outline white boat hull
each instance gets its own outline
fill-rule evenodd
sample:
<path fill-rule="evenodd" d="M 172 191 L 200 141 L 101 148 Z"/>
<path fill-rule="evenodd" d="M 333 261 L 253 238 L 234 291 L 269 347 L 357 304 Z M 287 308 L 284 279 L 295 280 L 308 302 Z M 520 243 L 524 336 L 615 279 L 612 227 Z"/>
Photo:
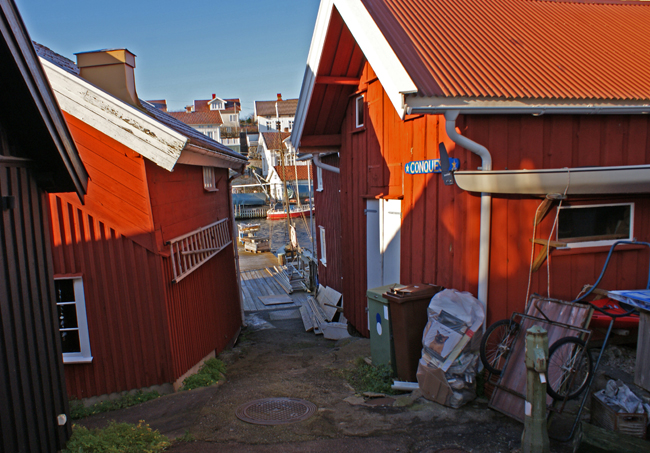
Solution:
<path fill-rule="evenodd" d="M 558 193 L 562 194 L 567 190 L 568 195 L 589 194 L 614 194 L 637 193 L 650 193 L 650 165 L 641 165 L 637 166 L 591 167 L 552 169 L 526 170 L 461 171 L 453 172 L 457 184 L 461 189 L 472 192 L 478 192 L 508 194 L 534 194 L 543 195 L 551 193 Z"/>

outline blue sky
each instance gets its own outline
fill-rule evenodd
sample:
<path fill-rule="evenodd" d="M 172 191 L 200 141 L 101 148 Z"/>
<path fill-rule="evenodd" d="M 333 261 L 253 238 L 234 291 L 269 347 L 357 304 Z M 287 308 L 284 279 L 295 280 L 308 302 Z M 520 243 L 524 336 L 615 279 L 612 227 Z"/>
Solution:
<path fill-rule="evenodd" d="M 157 0 L 114 0 L 108 1 L 86 0 L 15 0 L 32 39 L 76 62 L 74 53 L 105 48 L 127 48 L 136 55 L 136 88 L 141 99 L 166 99 L 171 109 L 179 110 L 196 99 L 209 99 L 213 93 L 222 98 L 240 97 L 244 116 L 251 114 L 255 100 L 273 100 L 279 92 L 285 99 L 298 97 L 320 0 Z"/>

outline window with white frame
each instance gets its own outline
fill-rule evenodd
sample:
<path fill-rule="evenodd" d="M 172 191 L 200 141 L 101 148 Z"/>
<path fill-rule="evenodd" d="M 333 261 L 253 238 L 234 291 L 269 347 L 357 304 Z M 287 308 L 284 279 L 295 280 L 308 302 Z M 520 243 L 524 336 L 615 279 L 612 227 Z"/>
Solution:
<path fill-rule="evenodd" d="M 562 206 L 559 211 L 558 220 L 557 241 L 566 243 L 569 248 L 579 247 L 602 246 L 610 245 L 619 240 L 633 240 L 634 203 L 622 203 L 620 204 L 586 205 L 572 206 Z"/>
<path fill-rule="evenodd" d="M 323 191 L 323 182 L 322 180 L 323 172 L 321 167 L 317 167 L 317 191 Z"/>
<path fill-rule="evenodd" d="M 204 189 L 208 191 L 217 191 L 215 180 L 215 175 L 213 167 L 203 167 L 203 177 Z"/>
<path fill-rule="evenodd" d="M 363 126 L 364 124 L 364 97 L 363 95 L 356 97 L 356 104 L 355 127 L 359 128 Z"/>
<path fill-rule="evenodd" d="M 294 122 L 293 120 L 289 120 L 288 123 L 289 127 L 289 131 L 292 131 Z"/>
<path fill-rule="evenodd" d="M 60 333 L 64 363 L 87 363 L 92 362 L 86 311 L 83 282 L 81 276 L 72 278 L 55 278 L 55 295 L 57 307 L 57 322 Z"/>
<path fill-rule="evenodd" d="M 321 256 L 320 260 L 322 264 L 326 266 L 327 262 L 326 255 L 326 243 L 325 228 L 321 226 L 319 226 L 320 238 L 320 244 Z"/>

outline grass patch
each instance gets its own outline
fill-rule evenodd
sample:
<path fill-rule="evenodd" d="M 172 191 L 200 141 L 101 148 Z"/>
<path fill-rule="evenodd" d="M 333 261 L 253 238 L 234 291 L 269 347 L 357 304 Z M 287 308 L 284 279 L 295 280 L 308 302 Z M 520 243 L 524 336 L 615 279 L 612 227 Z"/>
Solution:
<path fill-rule="evenodd" d="M 111 421 L 108 426 L 102 429 L 96 429 L 90 430 L 84 427 L 73 425 L 73 434 L 62 453 L 151 453 L 163 451 L 171 445 L 167 437 L 152 429 L 141 420 L 138 425 L 123 423 L 118 423 Z"/>
<path fill-rule="evenodd" d="M 209 386 L 218 382 L 226 372 L 226 365 L 220 360 L 216 358 L 212 358 L 207 360 L 206 360 L 200 369 L 196 374 L 189 376 L 184 380 L 181 390 L 191 390 L 197 388 Z"/>
<path fill-rule="evenodd" d="M 157 391 L 145 392 L 139 391 L 132 395 L 127 394 L 115 400 L 109 400 L 98 403 L 88 407 L 84 407 L 83 403 L 78 400 L 70 400 L 70 415 L 73 420 L 84 418 L 96 414 L 125 408 L 155 399 L 161 396 Z"/>
<path fill-rule="evenodd" d="M 388 394 L 396 394 L 397 392 L 391 389 L 392 381 L 392 373 L 390 368 L 386 365 L 375 366 L 367 364 L 362 358 L 357 358 L 354 369 L 344 370 L 344 376 L 349 383 L 358 393 L 369 392 L 374 392 Z"/>
<path fill-rule="evenodd" d="M 184 434 L 173 441 L 176 443 L 188 443 L 193 442 L 196 440 L 193 435 L 188 431 L 190 430 L 185 430 Z"/>

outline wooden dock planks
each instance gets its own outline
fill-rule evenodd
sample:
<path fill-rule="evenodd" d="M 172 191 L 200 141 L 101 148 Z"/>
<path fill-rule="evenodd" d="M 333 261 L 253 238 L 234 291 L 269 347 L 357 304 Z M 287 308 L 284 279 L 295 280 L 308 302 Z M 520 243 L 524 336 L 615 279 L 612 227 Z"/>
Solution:
<path fill-rule="evenodd" d="M 241 271 L 241 281 L 244 311 L 247 312 L 252 312 L 282 308 L 298 308 L 306 302 L 307 295 L 301 291 L 294 292 L 287 296 L 286 292 L 275 279 L 269 273 L 266 269 L 260 269 L 256 270 Z M 273 296 L 286 296 L 291 298 L 292 302 L 282 304 L 280 308 L 276 305 L 265 305 L 259 298 L 270 298 Z"/>

